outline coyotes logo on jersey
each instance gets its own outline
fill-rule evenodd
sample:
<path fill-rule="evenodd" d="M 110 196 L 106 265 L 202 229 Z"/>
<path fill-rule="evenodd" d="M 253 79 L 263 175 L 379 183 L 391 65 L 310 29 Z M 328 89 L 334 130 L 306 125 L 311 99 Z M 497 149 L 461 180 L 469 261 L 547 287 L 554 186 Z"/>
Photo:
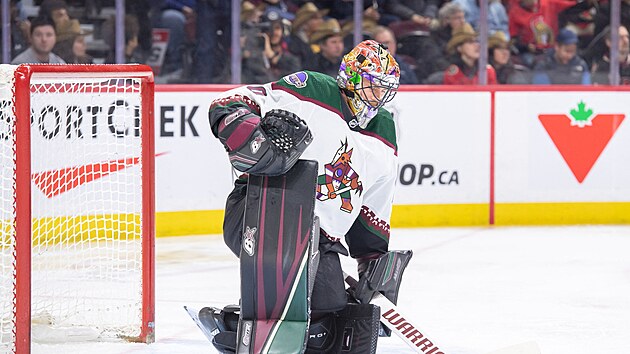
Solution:
<path fill-rule="evenodd" d="M 353 149 L 348 149 L 347 138 L 345 142 L 341 141 L 341 146 L 336 152 L 331 162 L 324 165 L 325 173 L 318 176 L 317 189 L 317 200 L 324 201 L 335 199 L 339 194 L 341 201 L 340 210 L 349 213 L 353 210 L 353 206 L 351 202 L 351 195 L 350 191 L 354 190 L 360 194 L 363 190 L 362 184 L 359 180 L 359 175 L 351 168 L 351 158 Z"/>

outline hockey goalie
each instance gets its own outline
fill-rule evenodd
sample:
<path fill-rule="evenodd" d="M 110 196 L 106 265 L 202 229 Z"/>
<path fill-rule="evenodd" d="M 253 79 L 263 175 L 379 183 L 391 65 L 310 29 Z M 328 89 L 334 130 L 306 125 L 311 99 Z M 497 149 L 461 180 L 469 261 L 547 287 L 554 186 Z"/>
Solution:
<path fill-rule="evenodd" d="M 400 73 L 398 65 L 386 47 L 368 39 L 360 43 L 343 57 L 336 79 L 316 72 L 299 71 L 272 83 L 244 86 L 225 92 L 210 105 L 209 116 L 211 130 L 224 146 L 235 169 L 242 172 L 227 200 L 224 224 L 224 241 L 240 261 L 241 285 L 239 304 L 220 309 L 205 308 L 197 314 L 212 325 L 207 334 L 220 352 L 256 353 L 375 353 L 380 328 L 378 307 L 369 303 L 375 292 L 380 292 L 395 304 L 403 271 L 411 256 L 411 251 L 389 251 L 390 218 L 397 172 L 397 149 L 395 125 L 390 113 L 382 107 L 397 94 Z M 358 262 L 359 283 L 347 291 L 339 256 L 350 256 Z"/>

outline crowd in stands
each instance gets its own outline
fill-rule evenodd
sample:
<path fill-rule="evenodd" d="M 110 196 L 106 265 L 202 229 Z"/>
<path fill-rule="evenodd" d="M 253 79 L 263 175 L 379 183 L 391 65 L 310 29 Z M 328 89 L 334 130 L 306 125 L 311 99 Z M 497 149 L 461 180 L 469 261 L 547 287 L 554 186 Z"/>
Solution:
<path fill-rule="evenodd" d="M 487 16 L 488 42 L 487 84 L 609 84 L 611 36 L 609 0 L 489 0 Z M 478 35 L 480 16 L 479 0 L 364 0 L 362 32 L 364 39 L 371 38 L 387 45 L 401 67 L 401 84 L 478 84 L 480 49 Z M 304 69 L 318 71 L 336 77 L 342 55 L 353 46 L 353 0 L 248 0 L 241 3 L 241 83 L 260 83 L 276 80 L 292 72 Z M 231 1 L 207 0 L 135 0 L 126 2 L 124 59 L 128 63 L 146 63 L 155 67 L 157 83 L 230 83 L 231 23 Z M 11 0 L 11 47 L 12 63 L 115 63 L 114 48 L 115 18 L 99 15 L 106 6 L 114 7 L 113 0 L 99 0 L 97 9 L 86 6 L 84 1 L 60 0 L 33 1 L 39 10 L 36 16 L 26 16 L 22 11 L 22 1 Z M 618 52 L 621 84 L 630 84 L 630 44 L 628 30 L 630 23 L 630 0 L 621 0 Z M 162 47 L 156 45 L 155 30 L 168 30 Z"/>

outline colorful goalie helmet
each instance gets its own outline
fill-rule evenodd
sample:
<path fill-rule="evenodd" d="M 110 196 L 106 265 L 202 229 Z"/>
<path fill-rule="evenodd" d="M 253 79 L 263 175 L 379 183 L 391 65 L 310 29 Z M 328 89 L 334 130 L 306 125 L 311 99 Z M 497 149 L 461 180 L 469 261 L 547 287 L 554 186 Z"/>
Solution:
<path fill-rule="evenodd" d="M 400 70 L 398 64 L 392 55 L 387 51 L 386 47 L 373 40 L 364 40 L 343 57 L 337 78 L 338 86 L 350 93 L 348 97 L 350 106 L 357 118 L 361 128 L 365 128 L 369 122 L 383 105 L 393 99 L 397 92 L 399 85 Z"/>

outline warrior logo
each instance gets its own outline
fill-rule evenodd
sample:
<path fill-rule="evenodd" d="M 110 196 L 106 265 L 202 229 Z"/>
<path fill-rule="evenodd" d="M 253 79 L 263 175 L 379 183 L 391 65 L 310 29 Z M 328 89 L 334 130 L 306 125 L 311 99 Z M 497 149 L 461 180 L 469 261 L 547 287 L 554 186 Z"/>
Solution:
<path fill-rule="evenodd" d="M 335 199 L 339 194 L 341 197 L 341 205 L 340 210 L 349 213 L 353 210 L 353 206 L 351 202 L 351 195 L 350 191 L 353 190 L 360 195 L 363 190 L 362 184 L 359 180 L 359 175 L 351 168 L 351 158 L 353 149 L 348 150 L 347 137 L 345 142 L 341 141 L 341 146 L 337 151 L 331 163 L 325 165 L 325 174 L 318 176 L 317 195 L 317 200 L 324 201 L 331 199 Z M 327 187 L 325 193 L 322 187 Z"/>
<path fill-rule="evenodd" d="M 258 136 L 254 138 L 250 144 L 250 147 L 252 154 L 256 154 L 262 145 L 262 143 L 266 140 L 263 135 L 258 135 Z"/>
<path fill-rule="evenodd" d="M 249 113 L 249 111 L 248 110 L 244 108 L 241 108 L 236 111 L 232 113 L 225 118 L 223 122 L 225 127 L 231 123 L 238 118 L 243 116 Z"/>
<path fill-rule="evenodd" d="M 248 226 L 246 226 L 246 230 L 244 234 L 243 235 L 242 246 L 243 244 L 243 250 L 250 256 L 254 256 L 255 244 L 254 234 L 256 233 L 257 229 L 256 227 L 251 228 Z"/>
<path fill-rule="evenodd" d="M 308 74 L 305 72 L 301 71 L 285 76 L 283 79 L 287 84 L 300 88 L 306 87 L 306 85 L 308 78 Z"/>

